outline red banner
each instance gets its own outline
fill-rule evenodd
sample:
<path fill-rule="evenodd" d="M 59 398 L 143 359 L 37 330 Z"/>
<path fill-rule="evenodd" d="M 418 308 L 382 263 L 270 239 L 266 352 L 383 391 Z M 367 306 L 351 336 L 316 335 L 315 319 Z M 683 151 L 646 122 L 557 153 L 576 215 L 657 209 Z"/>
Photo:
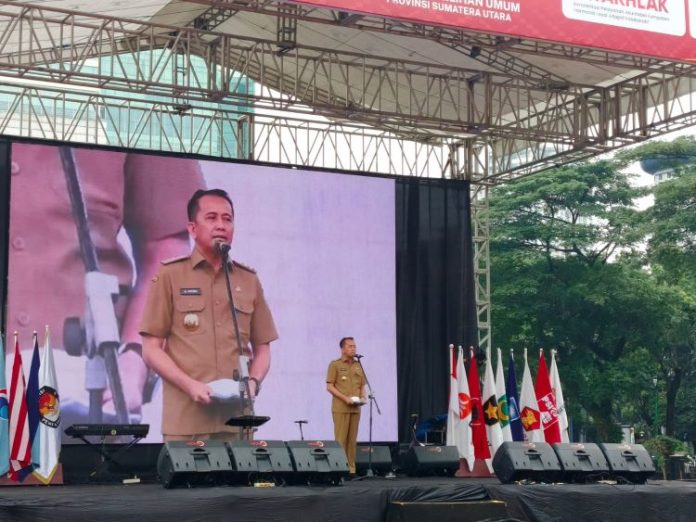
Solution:
<path fill-rule="evenodd" d="M 386 17 L 522 37 L 685 61 L 696 61 L 696 0 L 436 0 L 303 0 L 302 3 Z"/>

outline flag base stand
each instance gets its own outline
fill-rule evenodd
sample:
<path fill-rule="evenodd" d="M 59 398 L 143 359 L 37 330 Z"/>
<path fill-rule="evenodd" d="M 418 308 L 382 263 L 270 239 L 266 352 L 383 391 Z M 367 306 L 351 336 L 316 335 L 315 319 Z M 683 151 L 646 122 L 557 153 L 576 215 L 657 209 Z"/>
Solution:
<path fill-rule="evenodd" d="M 0 487 L 9 486 L 32 486 L 55 485 L 64 485 L 63 476 L 63 471 L 62 464 L 59 463 L 55 473 L 49 482 L 45 484 L 32 474 L 28 475 L 23 482 L 16 482 L 8 478 L 6 474 L 0 477 Z"/>
<path fill-rule="evenodd" d="M 478 459 L 474 461 L 473 469 L 469 470 L 466 459 L 462 458 L 460 460 L 460 468 L 456 471 L 454 476 L 460 478 L 485 478 L 490 477 L 493 475 L 487 466 L 485 460 Z"/>

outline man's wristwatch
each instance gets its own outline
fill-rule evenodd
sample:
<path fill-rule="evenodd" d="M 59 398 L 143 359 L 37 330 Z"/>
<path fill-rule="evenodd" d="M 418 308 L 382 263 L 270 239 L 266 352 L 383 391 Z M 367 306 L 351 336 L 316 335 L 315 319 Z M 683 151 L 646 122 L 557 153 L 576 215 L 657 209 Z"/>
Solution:
<path fill-rule="evenodd" d="M 261 383 L 258 378 L 252 377 L 250 375 L 249 379 L 250 381 L 254 381 L 256 383 L 255 396 L 258 396 L 260 392 L 261 387 Z"/>

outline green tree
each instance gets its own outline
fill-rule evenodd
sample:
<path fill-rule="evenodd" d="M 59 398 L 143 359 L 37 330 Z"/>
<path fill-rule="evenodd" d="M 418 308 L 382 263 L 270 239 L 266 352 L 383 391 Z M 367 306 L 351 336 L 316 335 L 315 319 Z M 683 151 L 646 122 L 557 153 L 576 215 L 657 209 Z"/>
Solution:
<path fill-rule="evenodd" d="M 692 137 L 683 137 L 670 142 L 658 142 L 650 143 L 621 154 L 617 157 L 617 164 L 624 166 L 638 160 L 649 170 L 671 170 L 672 178 L 656 185 L 654 192 L 654 204 L 646 213 L 642 226 L 647 245 L 642 257 L 642 263 L 663 285 L 663 291 L 670 296 L 665 303 L 667 310 L 663 331 L 654 354 L 661 378 L 665 384 L 666 403 L 665 408 L 665 423 L 667 435 L 671 435 L 686 431 L 696 432 L 696 422 L 688 413 L 693 407 L 692 396 L 688 392 L 680 393 L 684 384 L 696 384 L 696 294 L 696 140 Z M 676 417 L 677 410 L 686 413 L 680 426 Z"/>
<path fill-rule="evenodd" d="M 643 319 L 653 295 L 648 276 L 637 266 L 621 266 L 610 261 L 639 243 L 641 215 L 634 207 L 634 200 L 645 194 L 644 190 L 632 186 L 628 177 L 617 169 L 613 163 L 606 161 L 554 169 L 495 189 L 491 196 L 493 334 L 496 344 L 556 347 L 563 362 L 566 396 L 578 398 L 576 402 L 569 401 L 570 414 L 577 420 L 590 416 L 599 438 L 614 441 L 619 434 L 615 419 L 622 404 L 616 397 L 616 371 L 628 348 L 638 344 L 648 326 Z"/>

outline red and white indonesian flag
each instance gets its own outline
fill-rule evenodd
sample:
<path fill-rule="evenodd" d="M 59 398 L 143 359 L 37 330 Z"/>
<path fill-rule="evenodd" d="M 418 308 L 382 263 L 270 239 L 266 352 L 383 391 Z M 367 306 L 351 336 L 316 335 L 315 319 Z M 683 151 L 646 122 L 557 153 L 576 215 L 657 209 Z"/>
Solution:
<path fill-rule="evenodd" d="M 497 350 L 497 363 L 495 380 L 498 405 L 498 416 L 503 436 L 503 441 L 513 441 L 510 423 L 510 417 L 505 377 L 502 359 L 502 353 L 500 347 Z"/>
<path fill-rule="evenodd" d="M 40 454 L 40 465 L 33 473 L 36 478 L 45 484 L 49 484 L 57 470 L 61 448 L 60 419 L 60 405 L 56 373 L 48 328 L 47 326 L 39 376 L 39 407 L 40 421 L 39 426 Z"/>
<path fill-rule="evenodd" d="M 472 416 L 472 404 L 469 389 L 467 376 L 464 365 L 464 353 L 461 346 L 458 349 L 458 355 L 456 368 L 458 392 L 459 416 L 458 422 L 456 426 L 456 434 L 455 436 L 456 444 L 460 458 L 466 459 L 469 470 L 473 471 L 475 457 L 471 426 L 470 423 Z"/>
<path fill-rule="evenodd" d="M 28 414 L 26 400 L 26 387 L 22 364 L 22 361 L 17 334 L 15 332 L 15 352 L 11 375 L 10 398 L 10 465 L 9 478 L 15 481 L 20 481 L 20 471 L 32 465 L 31 446 L 29 432 Z"/>
<path fill-rule="evenodd" d="M 483 406 L 483 413 L 485 422 L 488 441 L 491 448 L 491 459 L 485 460 L 492 473 L 492 460 L 497 450 L 503 442 L 503 434 L 499 419 L 499 415 L 496 386 L 492 366 L 490 349 L 487 354 L 482 396 Z"/>
<path fill-rule="evenodd" d="M 558 414 L 554 395 L 553 395 L 549 378 L 549 373 L 546 364 L 543 349 L 540 349 L 539 356 L 539 364 L 537 372 L 536 385 L 535 389 L 540 416 L 545 441 L 550 444 L 561 442 Z"/>
<path fill-rule="evenodd" d="M 560 432 L 561 438 L 561 442 L 568 443 L 569 441 L 569 426 L 567 414 L 556 359 L 556 350 L 552 350 L 551 353 L 552 357 L 550 373 L 551 388 L 555 398 L 558 415 Z"/>
<path fill-rule="evenodd" d="M 535 391 L 533 385 L 527 357 L 527 351 L 525 348 L 524 353 L 524 367 L 519 408 L 520 410 L 520 418 L 524 431 L 526 441 L 531 442 L 544 442 L 544 435 L 541 429 L 541 424 L 537 401 Z"/>

